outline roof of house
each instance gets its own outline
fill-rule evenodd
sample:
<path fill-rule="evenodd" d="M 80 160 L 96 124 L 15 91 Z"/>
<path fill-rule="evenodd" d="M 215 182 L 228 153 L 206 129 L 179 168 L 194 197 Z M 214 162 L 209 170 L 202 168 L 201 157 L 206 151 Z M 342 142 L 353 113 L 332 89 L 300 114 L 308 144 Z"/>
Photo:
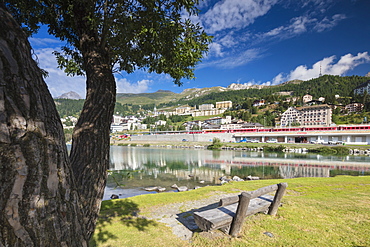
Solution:
<path fill-rule="evenodd" d="M 370 80 L 369 80 L 365 82 L 356 87 L 355 89 L 361 88 L 367 86 L 370 82 Z"/>
<path fill-rule="evenodd" d="M 318 108 L 326 108 L 326 109 L 330 108 L 329 105 L 325 104 L 320 104 L 322 105 L 314 105 L 308 106 L 298 107 L 295 109 L 302 111 L 302 110 L 306 110 Z"/>

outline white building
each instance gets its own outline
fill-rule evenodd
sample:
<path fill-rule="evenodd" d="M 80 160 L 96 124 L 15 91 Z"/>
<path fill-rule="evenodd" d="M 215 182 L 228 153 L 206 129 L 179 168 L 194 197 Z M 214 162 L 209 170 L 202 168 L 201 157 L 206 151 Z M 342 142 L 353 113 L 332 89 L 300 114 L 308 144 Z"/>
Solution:
<path fill-rule="evenodd" d="M 112 124 L 117 125 L 118 125 L 124 122 L 124 118 L 118 115 L 113 115 L 113 117 Z"/>
<path fill-rule="evenodd" d="M 160 126 L 161 126 L 164 125 L 162 126 L 166 125 L 166 121 L 162 120 L 159 120 L 155 122 L 155 125 Z"/>
<path fill-rule="evenodd" d="M 256 107 L 265 105 L 265 100 L 263 99 L 261 100 L 256 100 L 253 102 L 253 106 Z"/>
<path fill-rule="evenodd" d="M 290 127 L 293 125 L 300 124 L 302 120 L 302 112 L 293 107 L 289 107 L 284 113 L 282 113 L 280 121 L 280 126 L 283 127 Z"/>
<path fill-rule="evenodd" d="M 312 101 L 312 97 L 313 98 L 311 95 L 307 94 L 305 95 L 304 95 L 302 99 L 304 103 L 311 101 Z"/>
<path fill-rule="evenodd" d="M 361 95 L 362 95 L 366 92 L 365 91 L 369 93 L 370 91 L 370 80 L 361 84 L 357 87 L 354 90 L 354 94 Z"/>
<path fill-rule="evenodd" d="M 73 116 L 68 116 L 65 118 L 61 118 L 61 121 L 63 125 L 63 127 L 68 127 L 66 123 L 66 122 L 71 121 L 69 122 L 73 125 L 71 126 L 75 126 L 78 120 L 79 119 Z"/>
<path fill-rule="evenodd" d="M 225 111 L 225 109 L 219 109 L 213 108 L 215 109 L 207 110 L 201 110 L 191 111 L 191 115 L 194 117 L 203 116 L 210 116 L 223 114 Z"/>
<path fill-rule="evenodd" d="M 122 132 L 126 130 L 128 130 L 127 127 L 127 125 L 122 125 L 124 124 L 118 125 L 113 125 L 113 123 L 110 127 L 111 132 L 114 133 L 118 132 Z"/>
<path fill-rule="evenodd" d="M 180 115 L 183 114 L 190 114 L 191 112 L 191 107 L 187 106 L 182 106 L 184 107 L 180 107 L 176 108 L 176 114 Z"/>
<path fill-rule="evenodd" d="M 214 106 L 213 104 L 201 104 L 203 105 L 199 105 L 199 109 L 200 111 L 207 110 L 211 110 L 215 107 Z"/>
<path fill-rule="evenodd" d="M 303 126 L 330 126 L 332 123 L 332 109 L 326 104 L 321 105 L 315 105 L 295 108 L 293 107 L 289 107 L 288 110 L 283 113 L 281 117 L 280 124 L 281 127 L 289 127 L 298 125 Z"/>
<path fill-rule="evenodd" d="M 345 106 L 345 111 L 346 109 L 348 113 L 359 112 L 363 110 L 364 106 L 363 104 L 359 103 L 352 103 L 350 104 L 349 104 Z"/>

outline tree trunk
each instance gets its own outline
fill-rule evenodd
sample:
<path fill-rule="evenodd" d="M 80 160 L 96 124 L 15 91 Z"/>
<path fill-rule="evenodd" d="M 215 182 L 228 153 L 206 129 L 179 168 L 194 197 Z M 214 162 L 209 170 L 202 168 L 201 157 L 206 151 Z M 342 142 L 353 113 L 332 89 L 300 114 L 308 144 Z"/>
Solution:
<path fill-rule="evenodd" d="M 87 238 L 89 239 L 94 231 L 106 183 L 107 171 L 109 168 L 109 158 L 110 140 L 109 136 L 110 130 L 110 126 L 115 103 L 115 83 L 111 70 L 110 73 L 92 73 L 91 78 L 87 72 L 87 93 L 85 103 L 77 124 L 74 129 L 72 147 L 70 156 L 73 169 L 80 196 L 80 201 L 84 209 L 84 222 L 87 229 Z"/>
<path fill-rule="evenodd" d="M 80 200 L 84 210 L 84 221 L 87 228 L 86 237 L 90 238 L 95 229 L 97 217 L 99 213 L 107 178 L 107 170 L 109 169 L 110 137 L 110 126 L 112 119 L 116 98 L 116 85 L 112 70 L 109 53 L 106 48 L 101 46 L 98 36 L 85 18 L 88 14 L 86 12 L 89 8 L 85 5 L 75 4 L 74 9 L 78 30 L 83 30 L 80 34 L 80 50 L 84 60 L 84 69 L 86 73 L 86 85 L 87 91 L 85 103 L 77 124 L 74 129 L 71 153 L 70 157 L 80 196 Z"/>
<path fill-rule="evenodd" d="M 62 126 L 52 98 L 42 77 L 41 72 L 31 56 L 31 49 L 26 37 L 17 24 L 7 12 L 0 8 L 0 152 L 0 246 L 88 246 L 87 242 L 79 200 L 66 149 Z"/>

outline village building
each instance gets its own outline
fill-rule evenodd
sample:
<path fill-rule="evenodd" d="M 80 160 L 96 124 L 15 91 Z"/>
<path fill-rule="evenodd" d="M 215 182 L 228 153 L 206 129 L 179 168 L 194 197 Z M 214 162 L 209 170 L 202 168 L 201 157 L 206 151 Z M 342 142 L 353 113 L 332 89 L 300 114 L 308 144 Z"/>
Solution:
<path fill-rule="evenodd" d="M 159 120 L 155 122 L 155 125 L 158 126 L 162 126 L 166 125 L 167 121 L 163 120 Z"/>
<path fill-rule="evenodd" d="M 199 105 L 199 110 L 202 111 L 207 110 L 211 110 L 215 107 L 214 106 L 213 104 L 201 104 L 203 105 Z"/>
<path fill-rule="evenodd" d="M 223 101 L 221 102 L 216 102 L 216 108 L 219 109 L 227 109 L 232 108 L 232 101 Z"/>
<path fill-rule="evenodd" d="M 313 97 L 311 95 L 307 94 L 303 96 L 302 99 L 304 103 L 306 103 L 310 101 L 312 101 Z"/>
<path fill-rule="evenodd" d="M 345 111 L 346 109 L 347 113 L 351 113 L 358 112 L 362 111 L 364 107 L 364 105 L 360 103 L 353 103 L 349 104 L 345 106 Z"/>
<path fill-rule="evenodd" d="M 325 98 L 324 97 L 320 97 L 319 96 L 318 101 L 324 102 L 325 100 Z"/>
<path fill-rule="evenodd" d="M 179 107 L 174 110 L 176 110 L 176 114 L 178 115 L 182 115 L 191 114 L 191 107 L 187 106 L 181 106 L 183 107 Z"/>
<path fill-rule="evenodd" d="M 370 91 L 370 80 L 367 81 L 361 84 L 357 87 L 354 90 L 354 94 L 361 95 L 362 95 L 366 92 L 369 93 Z"/>
<path fill-rule="evenodd" d="M 225 111 L 225 109 L 220 109 L 212 108 L 214 109 L 206 110 L 193 110 L 192 109 L 191 114 L 193 117 L 204 116 L 209 116 L 220 115 L 224 113 Z"/>
<path fill-rule="evenodd" d="M 124 119 L 122 116 L 117 115 L 113 115 L 112 122 L 113 125 L 118 125 L 122 123 L 123 123 Z"/>
<path fill-rule="evenodd" d="M 302 120 L 302 112 L 293 107 L 289 107 L 284 113 L 282 113 L 280 121 L 280 126 L 283 127 L 289 127 L 297 125 L 300 125 Z"/>
<path fill-rule="evenodd" d="M 253 106 L 256 107 L 260 106 L 265 105 L 265 100 L 263 99 L 261 100 L 256 100 L 253 102 Z"/>
<path fill-rule="evenodd" d="M 315 105 L 295 108 L 293 107 L 289 107 L 288 110 L 283 113 L 280 120 L 280 127 L 303 126 L 330 126 L 332 123 L 332 109 L 326 104 L 322 105 Z"/>
<path fill-rule="evenodd" d="M 224 124 L 226 122 L 224 122 L 225 120 L 221 117 L 214 117 L 216 118 L 211 118 L 203 121 L 209 124 L 218 125 Z"/>

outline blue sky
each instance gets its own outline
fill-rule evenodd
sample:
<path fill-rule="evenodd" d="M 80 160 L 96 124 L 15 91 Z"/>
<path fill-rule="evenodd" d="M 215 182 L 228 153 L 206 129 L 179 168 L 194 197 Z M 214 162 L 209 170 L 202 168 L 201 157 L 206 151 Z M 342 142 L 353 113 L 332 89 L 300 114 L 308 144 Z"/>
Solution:
<path fill-rule="evenodd" d="M 210 46 L 209 52 L 195 70 L 196 80 L 183 80 L 183 86 L 179 87 L 173 84 L 172 79 L 166 75 L 149 74 L 141 70 L 129 75 L 125 73 L 116 74 L 117 88 L 117 93 L 148 93 L 160 90 L 169 90 L 178 93 L 188 88 L 201 88 L 219 86 L 226 87 L 232 83 L 274 85 L 293 79 L 307 80 L 318 77 L 321 69 L 321 74 L 328 74 L 345 76 L 350 75 L 358 75 L 363 76 L 370 72 L 370 0 L 225 0 L 221 1 L 205 0 L 200 5 L 201 12 L 197 17 L 191 17 L 194 22 L 199 22 L 210 35 L 214 36 L 213 42 Z M 84 97 L 85 93 L 85 77 L 68 77 L 62 71 L 58 69 L 52 51 L 60 49 L 61 43 L 47 34 L 43 28 L 38 34 L 33 36 L 30 41 L 41 67 L 49 72 L 49 76 L 46 80 L 51 94 L 55 97 L 70 91 L 74 91 Z"/>

